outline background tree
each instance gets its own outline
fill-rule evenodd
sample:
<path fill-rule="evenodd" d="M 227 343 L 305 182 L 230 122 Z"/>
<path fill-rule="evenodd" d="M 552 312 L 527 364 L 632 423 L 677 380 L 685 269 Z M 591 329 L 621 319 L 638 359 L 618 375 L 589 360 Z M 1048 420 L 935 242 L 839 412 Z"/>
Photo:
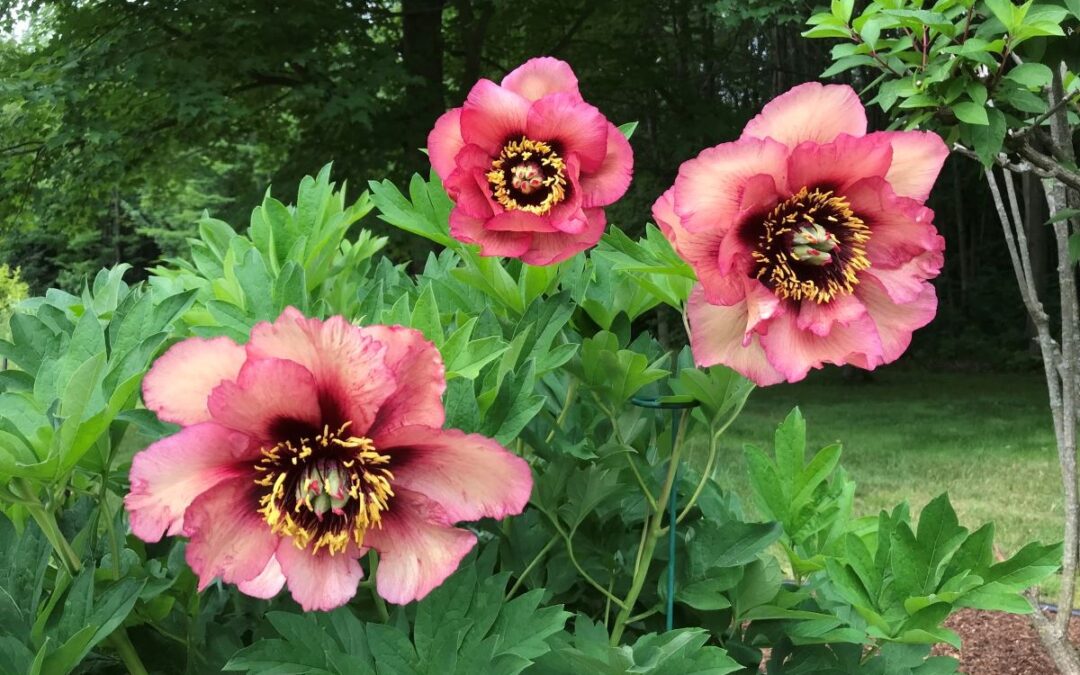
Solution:
<path fill-rule="evenodd" d="M 22 267 L 24 277 L 37 293 L 52 285 L 73 288 L 100 266 L 127 259 L 139 271 L 161 256 L 175 254 L 203 208 L 231 222 L 243 222 L 265 184 L 291 185 L 327 161 L 355 187 L 382 175 L 402 184 L 414 170 L 426 173 L 425 136 L 441 110 L 459 104 L 478 77 L 498 79 L 528 57 L 548 53 L 573 63 L 584 91 L 612 120 L 640 122 L 634 137 L 635 179 L 628 195 L 609 211 L 609 222 L 634 233 L 642 227 L 655 196 L 670 183 L 679 164 L 707 146 L 732 139 L 761 104 L 792 85 L 816 78 L 829 64 L 829 44 L 801 39 L 802 22 L 815 3 L 780 0 L 611 0 L 516 3 L 487 0 L 332 1 L 234 0 L 136 3 L 108 0 L 81 3 L 0 0 L 5 36 L 0 42 L 0 259 Z M 980 169 L 968 162 L 949 167 L 932 203 L 949 244 L 948 262 L 939 284 L 943 313 L 918 339 L 912 353 L 957 366 L 1030 364 L 1022 303 L 1007 278 L 1010 263 L 997 253 L 1003 244 Z M 1052 241 L 1031 237 L 1036 279 L 1049 279 L 1045 264 Z M 391 250 L 408 245 L 407 256 L 422 261 L 427 251 L 392 232 Z M 871 83 L 870 76 L 854 69 L 841 76 L 861 90 Z"/>

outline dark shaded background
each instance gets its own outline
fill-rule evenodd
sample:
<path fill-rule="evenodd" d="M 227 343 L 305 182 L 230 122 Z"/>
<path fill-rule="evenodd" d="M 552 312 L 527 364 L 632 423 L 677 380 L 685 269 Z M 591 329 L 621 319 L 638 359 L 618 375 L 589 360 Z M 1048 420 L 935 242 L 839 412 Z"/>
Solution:
<path fill-rule="evenodd" d="M 633 233 L 644 227 L 652 200 L 671 183 L 680 163 L 710 145 L 736 138 L 742 126 L 769 98 L 797 83 L 813 79 L 826 68 L 831 41 L 801 39 L 799 30 L 815 4 L 782 0 L 597 0 L 589 2 L 464 0 L 342 1 L 211 0 L 50 2 L 0 2 L 4 36 L 0 41 L 0 260 L 19 266 L 35 293 L 54 285 L 76 289 L 85 275 L 120 260 L 142 267 L 180 251 L 202 209 L 241 227 L 267 184 L 288 201 L 300 177 L 333 160 L 335 178 L 348 180 L 356 195 L 368 179 L 389 177 L 400 183 L 428 166 L 420 149 L 437 115 L 460 103 L 477 77 L 497 79 L 531 55 L 553 55 L 569 61 L 578 73 L 583 94 L 617 123 L 637 120 L 635 181 L 626 197 L 609 211 L 609 222 Z M 918 335 L 910 358 L 944 368 L 1027 368 L 1030 344 L 1023 311 L 978 165 L 956 156 L 948 163 L 931 201 L 948 244 L 938 320 Z M 1053 262 L 1044 232 L 1045 213 L 1030 213 L 1034 265 L 1046 272 Z M 392 232 L 394 255 L 420 258 L 424 246 Z M 867 74 L 852 72 L 845 77 L 858 89 L 868 84 Z M 880 111 L 872 111 L 871 127 L 884 128 Z"/>

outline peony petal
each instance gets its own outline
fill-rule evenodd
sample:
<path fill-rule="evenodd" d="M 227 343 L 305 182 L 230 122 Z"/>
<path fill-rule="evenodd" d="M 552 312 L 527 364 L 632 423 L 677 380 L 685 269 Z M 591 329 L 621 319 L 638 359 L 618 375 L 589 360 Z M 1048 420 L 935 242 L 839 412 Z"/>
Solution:
<path fill-rule="evenodd" d="M 747 321 L 746 326 L 746 334 L 743 340 L 744 347 L 751 342 L 751 333 L 766 332 L 768 321 L 786 313 L 786 309 L 777 296 L 767 287 L 756 279 L 747 279 L 744 286 L 745 290 Z"/>
<path fill-rule="evenodd" d="M 528 100 L 511 90 L 501 87 L 490 80 L 482 79 L 475 84 L 469 93 L 461 114 L 460 121 L 461 133 L 465 142 L 478 145 L 491 156 L 498 156 L 507 140 L 520 138 L 525 134 L 530 105 Z"/>
<path fill-rule="evenodd" d="M 937 298 L 935 288 L 930 284 L 923 281 L 921 292 L 909 303 L 896 303 L 889 296 L 882 285 L 875 279 L 867 279 L 858 287 L 856 292 L 866 309 L 876 328 L 882 346 L 880 363 L 890 363 L 900 357 L 910 344 L 913 331 L 926 325 L 933 319 L 937 310 Z"/>
<path fill-rule="evenodd" d="M 320 395 L 322 421 L 329 424 L 352 422 L 350 433 L 362 436 L 369 428 L 379 408 L 396 388 L 392 373 L 384 365 L 385 348 L 338 315 L 327 320 L 309 319 L 290 306 L 274 323 L 260 323 L 253 328 L 251 339 L 247 345 L 248 357 L 252 359 L 275 358 L 291 360 L 306 368 L 313 376 Z"/>
<path fill-rule="evenodd" d="M 538 233 L 534 235 L 529 249 L 521 256 L 521 260 L 528 264 L 540 266 L 554 264 L 572 257 L 578 253 L 595 245 L 602 236 L 607 219 L 602 208 L 582 209 L 586 220 L 586 227 L 580 232 L 576 234 L 550 233 L 552 234 Z"/>
<path fill-rule="evenodd" d="M 770 139 L 763 140 L 750 138 L 731 143 L 726 143 L 707 149 L 681 166 L 675 183 L 674 210 L 680 217 L 684 228 L 691 231 L 703 231 L 707 229 L 725 232 L 735 224 L 748 182 L 756 175 L 765 174 L 773 177 L 777 186 L 786 186 L 786 160 L 789 153 L 788 148 Z"/>
<path fill-rule="evenodd" d="M 579 160 L 582 172 L 598 171 L 604 160 L 607 152 L 608 122 L 597 108 L 567 94 L 555 93 L 534 102 L 529 109 L 527 123 L 527 134 L 529 138 L 547 142 L 557 142 L 566 157 L 573 156 Z"/>
<path fill-rule="evenodd" d="M 892 300 L 898 303 L 906 303 L 912 301 L 924 291 L 924 281 L 937 277 L 942 267 L 944 259 L 941 249 L 922 254 L 895 268 L 872 267 L 863 273 L 876 278 Z M 942 247 L 944 242 L 942 237 Z"/>
<path fill-rule="evenodd" d="M 183 429 L 154 443 L 133 457 L 130 474 L 130 490 L 124 499 L 133 534 L 147 542 L 158 542 L 164 533 L 175 536 L 183 531 L 184 512 L 195 498 L 225 480 L 250 473 L 252 469 L 242 461 L 253 448 L 250 439 L 245 435 L 213 423 L 200 423 Z"/>
<path fill-rule="evenodd" d="M 683 228 L 680 219 L 674 211 L 674 187 L 671 187 L 657 199 L 652 208 L 654 220 L 679 254 L 693 269 L 704 290 L 708 302 L 720 305 L 732 305 L 744 300 L 746 293 L 745 285 L 746 279 L 743 274 L 728 274 L 721 272 L 719 263 L 721 247 L 726 236 L 720 232 L 709 230 L 698 232 L 689 232 Z M 731 251 L 730 256 L 741 255 L 744 251 L 737 233 L 733 227 L 727 234 L 739 251 Z"/>
<path fill-rule="evenodd" d="M 881 345 L 873 321 L 866 315 L 847 324 L 834 323 L 827 336 L 819 336 L 810 331 L 798 329 L 797 318 L 794 314 L 789 314 L 770 322 L 767 333 L 759 338 L 770 364 L 785 376 L 788 382 L 803 380 L 811 368 L 819 368 L 826 363 L 841 365 L 848 363 L 872 368 L 881 351 Z"/>
<path fill-rule="evenodd" d="M 699 285 L 692 291 L 688 302 L 687 315 L 690 326 L 691 347 L 696 365 L 705 367 L 722 364 L 735 370 L 761 386 L 766 386 L 784 381 L 784 376 L 769 364 L 755 334 L 751 335 L 748 344 L 744 345 L 748 315 L 746 303 L 741 302 L 731 306 L 721 306 L 708 303 Z"/>
<path fill-rule="evenodd" d="M 677 247 L 679 234 L 686 231 L 682 229 L 680 220 L 674 209 L 674 187 L 670 187 L 653 203 L 651 210 L 654 221 L 666 238 L 671 242 L 673 246 Z"/>
<path fill-rule="evenodd" d="M 423 598 L 456 570 L 461 560 L 476 544 L 476 536 L 469 531 L 449 526 L 447 516 L 437 504 L 418 493 L 402 488 L 397 490 L 389 509 L 382 517 L 382 527 L 368 531 L 365 543 L 380 552 L 380 565 L 375 579 L 378 592 L 387 601 L 397 604 L 404 604 Z"/>
<path fill-rule="evenodd" d="M 803 187 L 828 189 L 842 193 L 844 188 L 861 179 L 869 177 L 884 177 L 892 162 L 892 147 L 887 141 L 870 137 L 857 137 L 841 134 L 834 141 L 824 144 L 809 142 L 801 144 L 794 149 L 788 159 L 788 182 L 794 192 Z"/>
<path fill-rule="evenodd" d="M 236 583 L 253 580 L 262 573 L 274 552 L 278 539 L 257 511 L 257 500 L 253 492 L 253 482 L 249 475 L 223 482 L 198 496 L 184 514 L 184 532 L 190 539 L 186 549 L 187 562 L 199 578 L 199 591 L 203 590 L 218 576 L 226 583 Z"/>
<path fill-rule="evenodd" d="M 493 231 L 485 228 L 486 220 L 477 219 L 466 214 L 456 207 L 450 214 L 450 232 L 457 240 L 467 243 L 479 245 L 483 256 L 519 257 L 528 250 L 532 239 L 532 234 L 527 232 Z"/>
<path fill-rule="evenodd" d="M 503 207 L 494 200 L 490 184 L 487 179 L 486 172 L 490 167 L 492 158 L 478 146 L 469 144 L 463 147 L 456 158 L 457 163 L 455 168 L 444 181 L 447 193 L 464 212 L 476 218 L 485 219 L 503 211 Z"/>
<path fill-rule="evenodd" d="M 927 199 L 945 161 L 949 153 L 948 148 L 940 137 L 933 132 L 911 131 L 901 132 L 879 132 L 868 135 L 867 138 L 887 140 L 891 145 L 893 152 L 892 164 L 885 178 L 896 194 L 923 202 Z"/>
<path fill-rule="evenodd" d="M 237 584 L 240 591 L 249 596 L 264 599 L 271 599 L 279 593 L 285 582 L 285 578 L 276 557 L 272 555 L 261 573 L 252 579 Z"/>
<path fill-rule="evenodd" d="M 514 210 L 501 213 L 485 222 L 485 229 L 497 232 L 514 232 L 523 233 L 546 232 L 558 232 L 559 230 L 552 225 L 550 219 L 530 212 L 518 210 Z"/>
<path fill-rule="evenodd" d="M 224 336 L 210 339 L 190 338 L 174 345 L 155 361 L 142 382 L 143 396 L 146 407 L 156 412 L 161 420 L 183 425 L 190 425 L 209 420 L 210 416 L 207 410 L 207 400 L 212 390 L 224 380 L 235 378 L 247 357 L 244 348 Z"/>
<path fill-rule="evenodd" d="M 865 248 L 872 267 L 896 268 L 928 251 L 941 250 L 943 242 L 932 223 L 934 212 L 911 199 L 896 196 L 883 178 L 869 178 L 857 182 L 845 190 L 844 195 L 851 204 L 852 210 L 869 226 L 870 234 Z"/>
<path fill-rule="evenodd" d="M 577 78 L 569 64 L 553 57 L 538 57 L 529 60 L 506 75 L 502 81 L 501 86 L 517 93 L 531 101 L 535 101 L 549 94 L 562 93 L 581 99 Z"/>
<path fill-rule="evenodd" d="M 544 217 L 546 223 L 552 230 L 578 236 L 588 228 L 588 222 L 582 208 L 582 192 L 580 186 L 580 165 L 578 160 L 574 155 L 566 159 L 565 175 L 570 186 L 566 198 L 554 205 Z"/>
<path fill-rule="evenodd" d="M 284 440 L 281 430 L 284 423 L 291 427 L 296 422 L 308 428 L 317 429 L 321 426 L 322 416 L 320 408 L 319 392 L 313 377 L 307 369 L 295 362 L 282 359 L 266 358 L 249 360 L 241 370 L 236 380 L 223 382 L 211 394 L 208 406 L 215 422 L 271 444 Z"/>
<path fill-rule="evenodd" d="M 459 169 L 452 175 L 447 187 L 448 193 L 454 201 L 457 209 L 472 217 L 483 220 L 487 220 L 498 214 L 503 213 L 503 207 L 492 198 L 490 186 L 484 174 L 478 170 L 469 170 Z"/>
<path fill-rule="evenodd" d="M 866 134 L 867 122 L 865 110 L 854 90 L 846 85 L 825 85 L 815 82 L 809 82 L 797 86 L 775 98 L 763 107 L 762 112 L 748 122 L 739 140 L 750 138 L 770 138 L 792 148 L 806 141 L 828 143 L 842 133 L 860 137 Z"/>
<path fill-rule="evenodd" d="M 471 521 L 486 517 L 499 519 L 521 513 L 530 498 L 533 481 L 528 463 L 490 438 L 453 429 L 442 429 L 410 425 L 378 439 L 377 448 L 388 451 L 393 459 L 394 484 L 424 495 L 441 506 L 450 522 Z"/>
<path fill-rule="evenodd" d="M 853 295 L 842 295 L 826 303 L 818 303 L 810 301 L 805 301 L 800 304 L 797 319 L 797 328 L 801 330 L 808 330 L 817 336 L 828 336 L 835 323 L 848 324 L 860 318 L 866 314 L 866 307 Z"/>
<path fill-rule="evenodd" d="M 633 172 L 633 151 L 627 138 L 613 124 L 608 123 L 606 155 L 598 170 L 581 175 L 580 188 L 583 193 L 582 202 L 585 207 L 600 207 L 609 205 L 623 196 L 631 183 Z"/>
<path fill-rule="evenodd" d="M 385 364 L 394 375 L 396 388 L 389 398 L 382 404 L 368 433 L 372 439 L 378 439 L 387 432 L 395 428 L 407 425 L 420 425 L 442 427 L 445 417 L 442 396 L 446 388 L 444 363 L 438 349 L 417 330 L 401 326 L 370 325 L 361 329 L 364 334 L 386 346 Z"/>
<path fill-rule="evenodd" d="M 363 577 L 363 570 L 355 556 L 364 552 L 348 552 L 331 555 L 325 549 L 314 555 L 308 550 L 297 548 L 289 539 L 283 539 L 278 547 L 276 554 L 291 595 L 304 611 L 330 611 L 347 603 L 357 592 L 358 584 Z"/>
<path fill-rule="evenodd" d="M 428 135 L 427 144 L 428 154 L 434 170 L 444 182 L 454 170 L 456 166 L 455 158 L 465 144 L 461 133 L 460 120 L 462 108 L 454 108 L 441 115 Z"/>

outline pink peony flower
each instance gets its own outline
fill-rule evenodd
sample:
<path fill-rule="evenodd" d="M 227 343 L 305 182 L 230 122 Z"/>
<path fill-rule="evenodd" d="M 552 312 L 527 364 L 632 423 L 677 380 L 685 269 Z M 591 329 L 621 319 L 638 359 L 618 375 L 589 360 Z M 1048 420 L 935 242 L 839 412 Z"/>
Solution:
<path fill-rule="evenodd" d="M 462 242 L 480 244 L 482 255 L 514 257 L 536 266 L 556 263 L 596 244 L 605 226 L 604 208 L 622 196 L 630 183 L 633 163 L 631 146 L 621 132 L 579 94 L 577 79 L 568 63 L 549 57 L 531 59 L 507 75 L 500 85 L 482 78 L 471 90 L 464 105 L 442 114 L 428 138 L 428 151 L 433 166 L 456 205 L 450 215 L 450 233 Z"/>
<path fill-rule="evenodd" d="M 186 559 L 200 579 L 200 591 L 218 577 L 252 596 L 270 598 L 286 583 L 293 598 L 306 610 L 329 610 L 351 599 L 363 574 L 358 559 L 371 547 L 381 554 L 375 586 L 382 597 L 401 604 L 423 597 L 450 575 L 477 541 L 475 535 L 453 523 L 520 513 L 529 499 L 533 480 L 527 463 L 486 437 L 443 428 L 444 367 L 438 351 L 415 330 L 396 326 L 355 327 L 339 316 L 325 321 L 308 319 L 289 307 L 276 322 L 257 324 L 244 347 L 226 338 L 189 339 L 175 345 L 157 360 L 143 382 L 144 401 L 163 420 L 183 426 L 178 433 L 160 440 L 135 456 L 131 470 L 131 489 L 125 500 L 134 534 L 147 542 L 158 541 L 164 534 L 189 536 Z"/>
<path fill-rule="evenodd" d="M 910 344 L 912 332 L 928 323 L 936 313 L 937 297 L 928 279 L 937 276 L 943 263 L 944 241 L 933 225 L 933 212 L 923 205 L 949 151 L 938 136 L 924 131 L 866 133 L 866 112 L 850 86 L 805 83 L 774 99 L 746 126 L 739 140 L 712 147 L 681 166 L 676 182 L 652 207 L 655 220 L 700 279 L 687 304 L 692 350 L 698 365 L 726 364 L 761 385 L 800 380 L 824 363 L 851 364 L 868 369 L 896 360 Z"/>

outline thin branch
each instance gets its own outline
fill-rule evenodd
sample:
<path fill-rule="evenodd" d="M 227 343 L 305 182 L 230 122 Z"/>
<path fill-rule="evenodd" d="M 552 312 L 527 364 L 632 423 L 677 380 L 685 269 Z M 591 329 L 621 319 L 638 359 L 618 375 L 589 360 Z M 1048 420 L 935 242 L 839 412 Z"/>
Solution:
<path fill-rule="evenodd" d="M 1055 159 L 1035 149 L 1025 138 L 1022 141 L 1017 149 L 1018 153 L 1033 165 L 1060 181 L 1074 190 L 1080 190 L 1080 174 L 1069 170 Z"/>
<path fill-rule="evenodd" d="M 1069 245 L 1070 229 L 1068 221 L 1059 219 L 1052 223 L 1059 256 L 1057 265 L 1061 319 L 1061 357 L 1058 361 L 1058 373 L 1061 379 L 1062 420 L 1064 445 L 1061 449 L 1062 457 L 1062 476 L 1065 489 L 1066 530 L 1062 585 L 1059 595 L 1059 612 L 1056 623 L 1057 630 L 1062 636 L 1066 636 L 1075 596 L 1080 522 L 1080 498 L 1077 493 L 1077 399 L 1080 395 L 1077 382 L 1080 353 L 1080 302 L 1077 297 L 1076 266 L 1072 259 Z M 1065 110 L 1056 104 L 1066 100 L 1063 84 L 1064 63 L 1053 71 L 1049 97 L 1052 107 L 1059 107 L 1050 120 L 1051 142 L 1060 149 L 1062 160 L 1071 163 L 1076 162 L 1072 144 L 1072 133 Z M 1044 183 L 1047 205 L 1052 219 L 1069 206 L 1068 187 L 1059 181 L 1045 179 Z"/>
<path fill-rule="evenodd" d="M 1047 109 L 1047 111 L 1038 117 L 1026 128 L 1016 133 L 1016 137 L 1024 137 L 1031 134 L 1034 130 L 1038 128 L 1052 117 L 1059 111 L 1069 105 L 1070 101 L 1069 97 L 1063 97 Z"/>
<path fill-rule="evenodd" d="M 1041 177 L 1048 177 L 1050 174 L 1037 169 L 1027 162 L 1013 163 L 1009 161 L 1007 156 L 1000 152 L 994 159 L 995 164 L 1014 173 L 1020 174 L 1025 173 L 1035 173 Z M 959 143 L 954 143 L 951 150 L 957 153 L 981 163 L 982 159 L 976 152 Z"/>
<path fill-rule="evenodd" d="M 571 562 L 581 577 L 603 595 L 607 597 L 611 602 L 623 609 L 626 607 L 623 601 L 597 582 L 592 576 L 587 573 L 577 560 L 573 550 L 572 537 L 564 530 L 556 517 L 544 509 L 538 508 L 547 517 L 564 541 Z"/>

